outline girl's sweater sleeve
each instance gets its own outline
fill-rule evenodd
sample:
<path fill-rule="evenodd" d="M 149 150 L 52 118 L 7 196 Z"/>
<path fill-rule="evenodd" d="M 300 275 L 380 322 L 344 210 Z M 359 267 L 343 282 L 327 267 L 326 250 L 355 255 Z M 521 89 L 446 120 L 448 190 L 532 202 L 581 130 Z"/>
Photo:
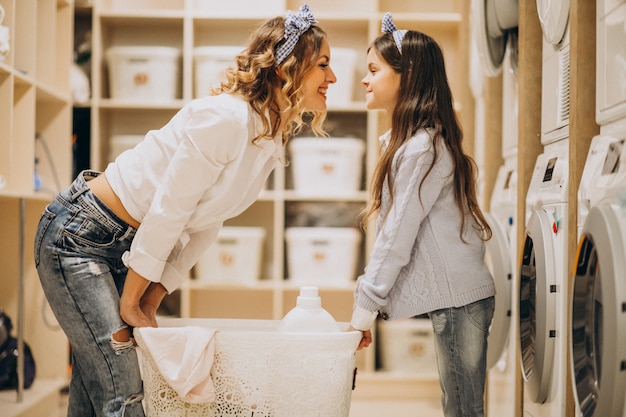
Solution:
<path fill-rule="evenodd" d="M 359 278 L 355 294 L 355 306 L 351 323 L 354 328 L 365 330 L 372 326 L 378 310 L 387 304 L 386 299 L 402 268 L 409 263 L 412 249 L 417 239 L 421 223 L 428 214 L 439 196 L 444 186 L 451 178 L 449 174 L 442 174 L 442 168 L 436 165 L 426 179 L 420 190 L 420 185 L 433 159 L 433 154 L 428 145 L 416 146 L 416 141 L 412 140 L 395 162 L 393 181 L 394 201 L 385 219 L 381 222 L 370 259 L 364 274 Z"/>

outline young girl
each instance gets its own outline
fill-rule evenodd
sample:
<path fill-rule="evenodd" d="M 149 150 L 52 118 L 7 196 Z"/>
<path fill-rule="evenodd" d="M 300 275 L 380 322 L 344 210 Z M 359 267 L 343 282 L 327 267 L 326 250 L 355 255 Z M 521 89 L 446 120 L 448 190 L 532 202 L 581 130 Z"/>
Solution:
<path fill-rule="evenodd" d="M 385 320 L 406 318 L 428 313 L 434 329 L 444 413 L 446 417 L 482 416 L 488 330 L 493 316 L 495 288 L 493 280 L 484 262 L 484 241 L 491 237 L 491 231 L 477 203 L 474 162 L 462 150 L 462 132 L 454 112 L 441 49 L 431 37 L 417 31 L 397 30 L 388 12 L 383 19 L 383 34 L 373 41 L 367 54 L 368 73 L 364 79 L 367 108 L 384 110 L 391 118 L 391 129 L 381 137 L 381 155 L 372 181 L 370 202 L 364 213 L 364 225 L 370 215 L 377 213 L 377 234 L 370 260 L 364 273 L 357 282 L 351 328 L 363 331 L 360 349 L 371 344 L 371 329 L 378 315 Z"/>
<path fill-rule="evenodd" d="M 84 171 L 48 205 L 41 218 L 35 240 L 35 261 L 45 294 L 72 347 L 72 372 L 68 416 L 142 416 L 142 384 L 131 332 L 131 327 L 156 326 L 155 313 L 164 296 L 179 287 L 186 273 L 214 240 L 224 221 L 241 213 L 255 201 L 270 173 L 281 160 L 285 144 L 303 125 L 303 112 L 313 112 L 312 129 L 323 136 L 322 123 L 325 117 L 327 87 L 337 79 L 330 67 L 330 47 L 324 31 L 318 27 L 308 6 L 303 5 L 299 12 L 268 20 L 252 34 L 247 47 L 236 59 L 236 66 L 228 71 L 226 79 L 212 95 L 190 102 L 160 130 L 150 131 L 137 147 L 120 155 L 103 173 Z"/>

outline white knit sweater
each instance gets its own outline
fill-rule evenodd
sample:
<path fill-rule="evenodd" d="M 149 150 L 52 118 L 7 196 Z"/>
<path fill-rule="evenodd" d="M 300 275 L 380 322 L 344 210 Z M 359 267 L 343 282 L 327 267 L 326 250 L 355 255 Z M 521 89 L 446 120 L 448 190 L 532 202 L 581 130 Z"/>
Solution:
<path fill-rule="evenodd" d="M 437 162 L 420 189 L 420 184 L 434 157 L 432 140 L 428 132 L 421 131 L 404 144 L 395 155 L 392 166 L 394 194 L 393 206 L 389 208 L 389 190 L 385 184 L 382 195 L 381 211 L 377 221 L 377 234 L 371 257 L 363 275 L 359 277 L 355 291 L 355 303 L 351 324 L 355 329 L 365 330 L 370 328 L 379 313 L 383 319 L 397 319 L 411 317 L 443 308 L 458 307 L 495 295 L 494 281 L 484 262 L 485 246 L 479 235 L 478 229 L 472 216 L 468 213 L 465 218 L 466 225 L 462 241 L 459 235 L 461 219 L 454 197 L 453 162 L 447 148 L 442 145 L 439 150 Z M 388 132 L 381 137 L 381 141 L 388 141 Z"/>

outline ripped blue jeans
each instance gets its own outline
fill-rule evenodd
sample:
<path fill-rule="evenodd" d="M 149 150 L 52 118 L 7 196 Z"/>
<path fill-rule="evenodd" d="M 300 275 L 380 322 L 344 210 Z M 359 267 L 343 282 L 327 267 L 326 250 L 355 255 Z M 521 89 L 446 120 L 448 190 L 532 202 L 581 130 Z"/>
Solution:
<path fill-rule="evenodd" d="M 433 325 L 436 350 L 442 396 L 442 403 L 445 417 L 484 417 L 484 392 L 486 373 L 487 340 L 495 306 L 495 297 L 490 297 L 458 308 L 449 308 L 433 311 L 428 314 Z"/>
<path fill-rule="evenodd" d="M 72 372 L 68 403 L 68 417 L 144 417 L 144 411 L 142 406 L 143 390 L 137 355 L 132 342 L 128 338 L 128 328 L 119 315 L 119 301 L 127 271 L 121 260 L 122 254 L 129 249 L 136 230 L 121 220 L 102 203 L 90 190 L 85 181 L 96 176 L 96 172 L 83 171 L 67 189 L 58 194 L 43 212 L 36 232 L 34 244 L 34 259 L 43 289 L 50 306 L 70 343 L 72 358 Z M 112 338 L 117 332 L 126 333 L 126 338 Z"/>

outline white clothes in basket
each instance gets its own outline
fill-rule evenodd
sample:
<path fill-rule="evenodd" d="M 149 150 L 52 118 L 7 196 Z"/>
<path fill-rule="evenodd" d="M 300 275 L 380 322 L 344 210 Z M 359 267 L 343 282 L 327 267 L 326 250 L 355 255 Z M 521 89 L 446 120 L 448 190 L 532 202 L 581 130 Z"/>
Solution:
<path fill-rule="evenodd" d="M 147 327 L 134 329 L 134 333 L 138 346 L 151 356 L 160 374 L 183 401 L 190 403 L 207 403 L 215 400 L 215 389 L 211 375 L 211 369 L 213 365 L 215 353 L 214 336 L 215 330 L 210 328 L 195 326 L 186 326 L 182 327 L 161 327 L 157 328 Z"/>

